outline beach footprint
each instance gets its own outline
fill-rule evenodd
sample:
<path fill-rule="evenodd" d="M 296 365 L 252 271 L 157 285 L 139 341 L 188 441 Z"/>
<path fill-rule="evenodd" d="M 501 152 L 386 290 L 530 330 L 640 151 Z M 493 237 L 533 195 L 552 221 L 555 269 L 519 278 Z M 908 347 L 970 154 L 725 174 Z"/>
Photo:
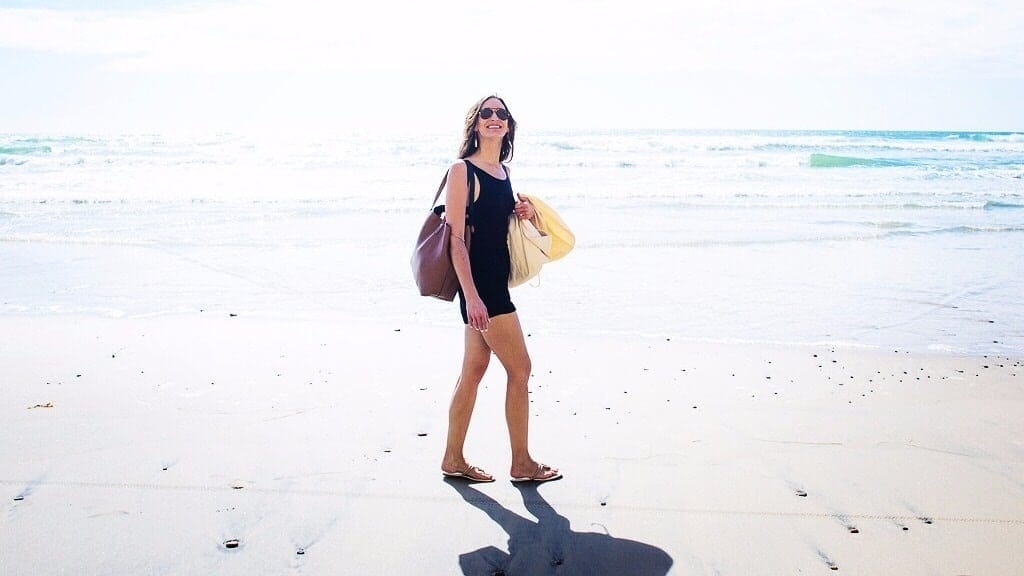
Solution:
<path fill-rule="evenodd" d="M 919 521 L 924 524 L 929 525 L 933 524 L 933 518 L 919 509 L 915 506 L 904 501 L 904 505 L 911 515 Z M 904 529 L 908 529 L 905 526 Z"/>
<path fill-rule="evenodd" d="M 310 515 L 302 515 L 302 525 L 294 527 L 291 531 L 290 541 L 295 551 L 290 564 L 291 574 L 303 574 L 306 562 L 307 555 L 315 552 L 314 548 L 323 538 L 327 534 L 331 532 L 338 523 L 339 518 L 335 515 L 321 522 L 310 522 Z"/>
<path fill-rule="evenodd" d="M 8 520 L 16 517 L 20 511 L 25 509 L 26 505 L 30 504 L 31 498 L 41 484 L 45 481 L 46 475 L 43 474 L 28 482 L 16 492 L 14 494 L 9 502 L 7 516 Z"/>
<path fill-rule="evenodd" d="M 218 517 L 222 518 L 221 526 L 214 540 L 219 551 L 223 553 L 237 553 L 240 549 L 244 549 L 259 525 L 268 517 L 268 501 L 272 495 L 250 491 L 233 489 L 229 492 L 226 492 L 222 502 L 217 504 Z"/>
<path fill-rule="evenodd" d="M 837 512 L 833 512 L 831 516 L 850 534 L 859 534 L 859 530 L 849 518 L 845 514 Z"/>
<path fill-rule="evenodd" d="M 832 559 L 823 551 L 819 548 L 816 548 L 815 551 L 817 555 L 821 560 L 824 565 L 831 571 L 838 571 L 838 564 Z"/>

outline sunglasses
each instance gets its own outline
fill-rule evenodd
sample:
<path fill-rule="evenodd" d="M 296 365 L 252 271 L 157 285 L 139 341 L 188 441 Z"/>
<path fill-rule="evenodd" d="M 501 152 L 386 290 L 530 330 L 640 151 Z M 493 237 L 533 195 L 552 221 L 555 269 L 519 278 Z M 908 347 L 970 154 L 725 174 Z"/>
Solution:
<path fill-rule="evenodd" d="M 492 115 L 496 115 L 501 121 L 506 121 L 511 117 L 505 108 L 481 108 L 478 113 L 480 118 L 485 120 L 490 119 Z"/>

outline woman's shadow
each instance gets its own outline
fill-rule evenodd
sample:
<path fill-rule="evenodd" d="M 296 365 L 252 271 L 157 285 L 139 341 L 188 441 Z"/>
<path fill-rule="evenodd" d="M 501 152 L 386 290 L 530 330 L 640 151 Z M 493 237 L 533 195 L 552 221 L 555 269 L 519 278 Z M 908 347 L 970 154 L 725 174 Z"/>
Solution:
<path fill-rule="evenodd" d="M 666 552 L 654 546 L 634 541 L 613 537 L 606 533 L 572 531 L 568 520 L 559 514 L 539 495 L 536 484 L 517 484 L 527 510 L 538 519 L 536 523 L 506 509 L 495 500 L 458 479 L 445 479 L 464 500 L 483 511 L 509 535 L 508 554 L 493 545 L 460 555 L 459 563 L 464 575 L 508 576 L 525 575 L 581 575 L 596 576 L 609 575 L 664 576 L 672 566 L 673 560 Z"/>

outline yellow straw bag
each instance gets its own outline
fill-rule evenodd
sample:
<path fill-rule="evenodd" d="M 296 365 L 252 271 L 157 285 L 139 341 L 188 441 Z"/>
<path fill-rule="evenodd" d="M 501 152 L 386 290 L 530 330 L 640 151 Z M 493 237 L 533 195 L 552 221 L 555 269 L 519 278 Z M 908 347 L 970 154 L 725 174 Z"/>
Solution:
<path fill-rule="evenodd" d="M 575 244 L 575 236 L 556 211 L 537 197 L 524 194 L 522 196 L 530 202 L 534 208 L 536 215 L 534 219 L 535 228 L 551 238 L 551 246 L 548 255 L 551 261 L 557 260 L 568 254 L 573 248 Z"/>
<path fill-rule="evenodd" d="M 514 215 L 510 216 L 508 236 L 510 259 L 509 287 L 514 287 L 526 282 L 539 274 L 541 267 L 546 263 L 563 257 L 574 247 L 575 237 L 563 220 L 550 206 L 535 197 L 523 195 L 534 207 L 535 217 L 530 220 L 521 220 Z"/>
<path fill-rule="evenodd" d="M 509 221 L 508 241 L 510 261 L 509 287 L 514 287 L 526 282 L 537 275 L 544 264 L 550 261 L 551 239 L 536 228 L 530 220 L 521 220 L 513 214 Z"/>

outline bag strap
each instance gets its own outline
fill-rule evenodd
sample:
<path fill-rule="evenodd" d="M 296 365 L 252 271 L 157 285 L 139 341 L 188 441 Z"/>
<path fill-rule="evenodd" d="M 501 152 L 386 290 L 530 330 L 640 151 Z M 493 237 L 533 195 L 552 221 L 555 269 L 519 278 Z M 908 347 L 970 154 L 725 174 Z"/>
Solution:
<path fill-rule="evenodd" d="M 473 171 L 473 167 L 470 162 L 464 159 L 467 169 L 467 186 L 468 190 L 467 195 L 467 200 L 466 211 L 467 217 L 466 224 L 468 228 L 472 223 L 472 208 L 475 203 L 474 201 L 475 193 L 475 185 L 477 179 Z"/>
<path fill-rule="evenodd" d="M 433 208 L 439 199 L 440 195 L 444 188 L 447 181 L 448 172 L 446 172 L 440 184 L 433 200 L 431 204 L 432 208 Z"/>
<path fill-rule="evenodd" d="M 470 162 L 463 160 L 467 167 L 467 183 L 468 189 L 466 206 L 467 218 L 467 226 L 470 224 L 473 201 L 475 194 L 475 179 Z M 446 184 L 449 173 L 446 172 L 439 186 L 431 205 L 434 212 L 439 216 L 445 209 L 444 205 L 435 206 Z"/>

